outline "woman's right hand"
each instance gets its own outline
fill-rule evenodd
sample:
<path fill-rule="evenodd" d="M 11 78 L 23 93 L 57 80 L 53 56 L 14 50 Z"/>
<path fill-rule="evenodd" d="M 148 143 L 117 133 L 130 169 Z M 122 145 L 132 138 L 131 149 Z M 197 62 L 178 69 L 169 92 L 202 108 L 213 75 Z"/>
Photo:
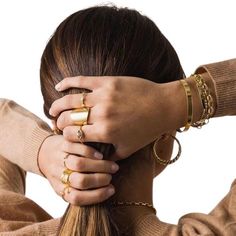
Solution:
<path fill-rule="evenodd" d="M 88 124 L 83 126 L 83 130 L 84 134 L 83 141 L 88 142 L 97 142 L 113 144 L 116 150 L 111 159 L 118 160 L 126 158 L 138 150 L 154 141 L 158 137 L 165 133 L 175 130 L 185 125 L 187 121 L 185 94 L 181 84 L 177 81 L 162 84 L 158 84 L 151 81 L 140 78 L 125 76 L 80 76 L 76 77 L 65 78 L 55 87 L 59 91 L 63 91 L 70 88 L 85 88 L 92 91 L 85 96 L 85 103 L 90 109 Z M 50 114 L 55 117 L 59 116 L 57 120 L 57 127 L 61 130 L 63 130 L 63 134 L 66 139 L 73 142 L 78 142 L 77 132 L 78 128 L 71 119 L 70 110 L 81 107 L 82 94 L 69 94 L 55 101 L 52 105 L 50 110 Z"/>
<path fill-rule="evenodd" d="M 113 175 L 119 168 L 115 162 L 106 160 L 101 160 L 102 156 L 93 148 L 80 143 L 72 143 L 65 140 L 62 135 L 53 135 L 46 138 L 41 147 L 39 152 L 38 161 L 41 172 L 46 176 L 56 193 L 61 196 L 65 187 L 60 178 L 64 170 L 67 168 L 74 171 L 70 176 L 69 180 L 70 182 L 70 193 L 65 191 L 64 199 L 68 202 L 74 205 L 88 205 L 102 202 L 114 194 L 114 188 L 110 183 Z"/>

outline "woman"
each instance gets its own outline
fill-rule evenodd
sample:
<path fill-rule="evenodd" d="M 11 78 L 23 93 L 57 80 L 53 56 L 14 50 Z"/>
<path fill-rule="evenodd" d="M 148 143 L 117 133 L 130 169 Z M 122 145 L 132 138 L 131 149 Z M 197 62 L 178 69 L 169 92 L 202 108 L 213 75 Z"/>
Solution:
<path fill-rule="evenodd" d="M 131 227 L 123 232 L 129 235 L 178 235 L 178 231 L 182 231 L 182 234 L 188 234 L 194 230 L 195 226 L 197 231 L 202 233 L 210 232 L 211 229 L 215 233 L 226 233 L 225 229 L 222 229 L 221 225 L 227 225 L 227 220 L 224 222 L 221 217 L 217 216 L 217 212 L 213 212 L 212 216 L 190 215 L 182 219 L 179 225 L 179 230 L 177 227 L 162 223 L 154 216 L 152 208 L 144 207 L 123 207 L 121 211 L 114 209 L 112 213 L 116 218 L 116 222 L 120 229 L 124 229 L 124 225 L 127 225 L 127 222 L 124 222 L 124 214 L 132 224 Z M 121 199 L 128 196 L 134 198 L 136 194 L 140 199 L 136 199 L 142 201 L 151 203 L 151 191 L 153 174 L 158 174 L 161 170 L 160 165 L 157 166 L 152 155 L 150 155 L 150 146 L 148 145 L 136 153 L 130 158 L 120 163 L 121 166 L 119 174 L 114 179 L 114 184 L 123 189 L 117 190 L 117 194 L 114 198 Z M 169 158 L 171 152 L 172 140 L 168 140 L 163 143 L 162 147 L 166 153 L 165 158 Z M 133 184 L 133 189 L 137 192 L 130 191 L 129 183 L 125 183 L 119 184 L 122 178 L 127 179 L 124 177 L 129 177 Z M 145 182 L 136 181 L 140 178 L 140 175 L 146 175 Z M 60 74 L 60 70 L 56 69 L 55 71 L 46 70 L 45 72 L 54 74 L 56 72 Z M 47 66 L 54 65 L 54 63 L 50 60 L 45 60 L 48 62 Z M 231 209 L 227 208 L 225 212 L 232 214 Z M 52 96 L 51 93 L 45 92 L 44 96 Z M 56 40 L 60 39 L 56 37 L 53 39 L 55 43 L 60 43 Z M 224 204 L 226 204 L 230 195 L 224 200 Z M 70 192 L 64 197 L 69 199 Z M 180 68 L 178 63 L 174 63 L 174 65 Z M 182 75 L 178 75 L 176 79 L 180 79 Z M 173 81 L 170 86 L 177 85 Z M 233 215 L 229 222 L 233 223 Z M 204 227 L 199 221 L 205 222 Z M 70 75 L 60 75 L 60 77 L 67 76 L 72 76 Z M 46 228 L 50 228 L 45 221 Z M 44 170 L 43 164 L 41 165 L 42 171 Z M 130 168 L 130 172 L 126 173 L 128 168 Z M 63 55 L 57 58 L 63 59 Z M 46 113 L 50 106 L 46 107 Z M 179 73 L 176 73 L 172 76 L 174 77 Z M 137 168 L 131 169 L 130 167 L 132 166 Z M 183 100 L 184 100 L 184 96 L 180 96 Z M 200 101 L 195 103 L 200 105 Z M 221 204 L 217 209 L 221 209 Z M 154 167 L 155 173 L 152 172 L 152 171 Z M 59 77 L 50 77 L 56 79 Z M 8 106 L 5 102 L 5 108 Z M 141 163 L 140 159 L 144 157 Z M 147 194 L 144 195 L 144 189 Z M 171 57 L 172 59 L 176 59 L 176 55 L 175 58 Z M 158 76 L 153 77 L 158 79 Z M 58 65 L 63 65 L 63 63 Z M 139 157 L 141 158 L 134 158 Z"/>

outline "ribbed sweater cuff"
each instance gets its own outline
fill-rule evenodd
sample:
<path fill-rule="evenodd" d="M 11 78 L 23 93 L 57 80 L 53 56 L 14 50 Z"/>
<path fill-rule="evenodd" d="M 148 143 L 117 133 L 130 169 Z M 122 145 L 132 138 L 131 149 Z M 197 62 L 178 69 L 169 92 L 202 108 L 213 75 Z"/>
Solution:
<path fill-rule="evenodd" d="M 26 161 L 28 160 L 28 165 L 29 171 L 39 175 L 43 176 L 43 175 L 39 168 L 38 163 L 38 156 L 40 148 L 46 138 L 52 135 L 49 131 L 43 130 L 42 127 L 36 126 L 32 133 L 32 135 L 28 136 L 26 136 L 24 152 L 24 156 Z"/>
<path fill-rule="evenodd" d="M 199 67 L 196 72 L 201 71 L 204 69 L 210 76 L 212 78 L 215 85 L 217 102 L 217 108 L 215 113 L 215 117 L 218 117 L 228 115 L 235 115 L 236 113 L 236 59 L 233 59 L 225 61 L 211 64 L 210 64 Z"/>

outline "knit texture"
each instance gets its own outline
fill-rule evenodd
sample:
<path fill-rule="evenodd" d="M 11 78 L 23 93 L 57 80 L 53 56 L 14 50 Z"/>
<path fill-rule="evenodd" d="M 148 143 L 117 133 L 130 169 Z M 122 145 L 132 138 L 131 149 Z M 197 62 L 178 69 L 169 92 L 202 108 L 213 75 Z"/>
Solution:
<path fill-rule="evenodd" d="M 52 132 L 49 126 L 39 118 L 16 103 L 12 101 L 4 99 L 0 99 L 0 128 L 1 132 L 0 139 L 0 154 L 12 162 L 16 164 L 26 171 L 28 171 L 42 176 L 37 164 L 37 159 L 39 148 L 46 137 L 50 136 Z"/>
<path fill-rule="evenodd" d="M 232 59 L 226 61 L 210 64 L 199 67 L 197 71 L 202 71 L 202 69 L 206 71 L 209 74 L 215 85 L 216 96 L 217 100 L 217 109 L 214 116 L 219 117 L 229 115 L 236 115 L 236 59 Z"/>

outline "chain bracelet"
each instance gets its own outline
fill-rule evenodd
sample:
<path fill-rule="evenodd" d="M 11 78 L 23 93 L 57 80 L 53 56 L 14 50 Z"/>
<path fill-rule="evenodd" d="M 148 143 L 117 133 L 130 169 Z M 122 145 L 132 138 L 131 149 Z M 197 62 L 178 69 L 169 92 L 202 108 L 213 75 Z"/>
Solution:
<path fill-rule="evenodd" d="M 201 99 L 202 104 L 203 108 L 203 112 L 200 120 L 192 124 L 193 127 L 202 128 L 202 126 L 207 124 L 212 116 L 214 112 L 213 103 L 213 99 L 209 91 L 209 89 L 207 85 L 201 75 L 197 74 L 193 75 L 193 76 L 196 83 L 199 95 L 199 96 Z"/>

